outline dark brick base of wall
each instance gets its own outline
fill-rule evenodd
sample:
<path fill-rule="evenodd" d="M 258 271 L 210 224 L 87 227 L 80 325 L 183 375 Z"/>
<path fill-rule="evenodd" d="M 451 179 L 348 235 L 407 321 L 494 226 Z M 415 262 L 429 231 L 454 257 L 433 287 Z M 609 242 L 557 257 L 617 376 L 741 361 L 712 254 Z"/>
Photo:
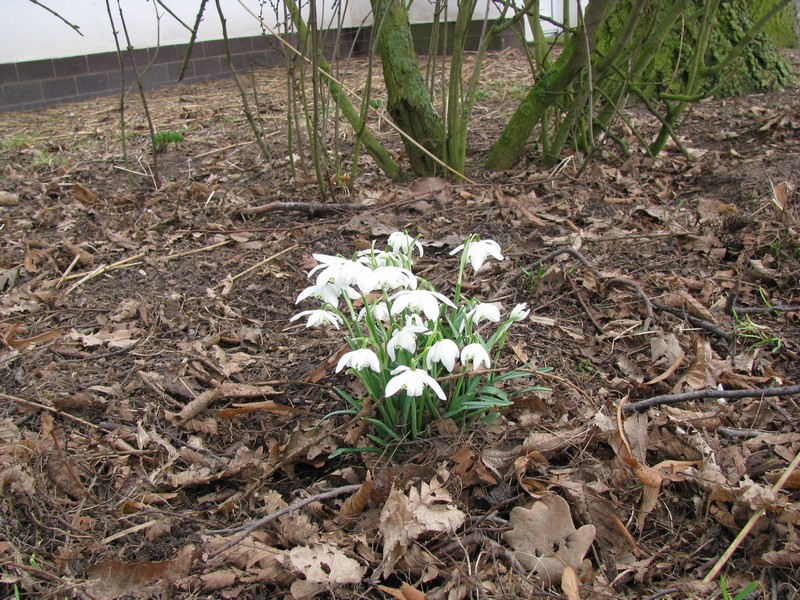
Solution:
<path fill-rule="evenodd" d="M 0 64 L 0 112 L 29 110 L 59 104 L 118 94 L 120 90 L 120 73 L 119 58 L 115 52 L 15 63 Z M 133 58 L 146 90 L 177 84 L 188 45 L 133 50 Z M 233 65 L 239 73 L 255 68 L 281 64 L 284 59 L 278 41 L 264 36 L 231 39 L 229 44 Z M 225 60 L 225 46 L 222 40 L 196 42 L 181 83 L 186 84 L 230 77 L 230 71 Z M 369 30 L 344 31 L 339 40 L 340 55 L 347 55 L 352 51 L 358 54 L 366 51 L 369 38 Z M 129 53 L 123 52 L 126 88 L 136 83 Z M 514 44 L 513 37 L 507 35 L 495 41 L 494 48 L 502 48 Z M 472 45 L 476 45 L 481 24 L 476 23 L 477 27 Z M 427 45 L 418 43 L 420 52 L 427 50 Z M 326 44 L 330 54 L 333 49 L 332 44 Z M 426 26 L 415 26 L 418 30 Z"/>

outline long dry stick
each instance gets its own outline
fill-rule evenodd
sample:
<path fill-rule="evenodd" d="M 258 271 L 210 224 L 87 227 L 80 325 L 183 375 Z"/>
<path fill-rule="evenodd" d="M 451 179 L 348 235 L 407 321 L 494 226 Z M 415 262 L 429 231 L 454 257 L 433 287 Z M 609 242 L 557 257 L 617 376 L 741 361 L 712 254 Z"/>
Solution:
<path fill-rule="evenodd" d="M 294 245 L 279 252 L 233 276 L 224 280 L 222 283 L 217 284 L 216 288 L 222 287 L 229 281 L 233 282 L 243 277 L 285 254 L 300 247 L 299 245 Z"/>
<path fill-rule="evenodd" d="M 0 399 L 7 401 L 24 404 L 36 408 L 44 410 L 63 417 L 89 427 L 96 430 L 101 430 L 101 427 L 90 422 L 60 410 L 56 408 L 18 397 L 0 393 Z"/>
<path fill-rule="evenodd" d="M 704 578 L 702 583 L 708 583 L 715 579 L 717 575 L 753 528 L 761 517 L 765 514 L 767 508 L 763 507 L 754 513 L 714 566 Z M 792 462 L 787 468 L 781 477 L 772 487 L 769 493 L 774 496 L 782 487 L 800 463 L 800 452 L 798 452 Z"/>
<path fill-rule="evenodd" d="M 314 502 L 328 499 L 356 492 L 360 489 L 361 484 L 352 484 L 314 495 L 303 499 L 253 522 L 234 530 L 241 532 L 236 537 L 217 548 L 208 555 L 208 559 L 212 559 L 243 540 L 255 530 L 272 521 L 284 515 L 288 514 Z M 224 533 L 232 530 L 211 530 L 206 533 Z"/>
<path fill-rule="evenodd" d="M 640 412 L 654 406 L 679 403 L 692 400 L 712 398 L 739 399 L 753 397 L 769 397 L 800 394 L 800 385 L 779 387 L 732 390 L 705 389 L 682 393 L 661 395 L 647 399 L 627 404 L 623 407 L 625 412 Z"/>

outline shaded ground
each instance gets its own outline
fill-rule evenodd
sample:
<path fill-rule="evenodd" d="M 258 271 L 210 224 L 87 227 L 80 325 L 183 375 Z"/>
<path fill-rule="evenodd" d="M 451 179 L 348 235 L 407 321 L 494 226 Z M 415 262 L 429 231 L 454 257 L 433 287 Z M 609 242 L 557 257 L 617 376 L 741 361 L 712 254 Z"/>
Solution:
<path fill-rule="evenodd" d="M 592 525 L 597 533 L 585 564 L 576 563 L 581 597 L 716 597 L 720 578 L 708 574 L 757 510 L 767 510 L 722 569 L 730 591 L 758 581 L 757 597 L 789 598 L 798 596 L 798 471 L 778 495 L 771 489 L 800 451 L 798 396 L 755 392 L 738 399 L 698 398 L 618 415 L 618 405 L 696 389 L 747 390 L 794 386 L 800 381 L 800 244 L 796 188 L 800 171 L 800 90 L 701 103 L 680 129 L 694 159 L 670 151 L 656 161 L 615 155 L 610 145 L 577 174 L 573 161 L 554 174 L 528 164 L 508 173 L 482 173 L 478 167 L 528 78 L 513 52 L 489 57 L 471 142 L 474 185 L 444 186 L 440 180 L 391 184 L 366 160 L 351 192 L 337 184 L 322 198 L 312 174 L 292 175 L 288 162 L 283 72 L 276 70 L 257 74 L 262 119 L 272 157 L 264 161 L 248 129 L 232 84 L 223 82 L 152 93 L 148 99 L 158 130 L 185 133 L 159 155 L 162 188 L 153 192 L 142 114 L 131 97 L 128 124 L 129 169 L 121 169 L 115 99 L 4 116 L 0 124 L 0 161 L 3 166 L 0 278 L 0 487 L 0 583 L 6 596 L 110 598 L 124 595 L 240 598 L 288 597 L 419 598 L 404 582 L 434 598 L 523 598 L 570 593 L 569 577 L 549 587 L 519 569 L 519 550 L 510 540 L 513 506 L 557 509 L 554 494 L 565 499 L 576 526 Z M 500 242 L 507 258 L 480 271 L 469 292 L 508 308 L 527 301 L 533 312 L 511 335 L 502 366 L 550 367 L 531 379 L 553 391 L 525 395 L 489 426 L 400 445 L 394 456 L 347 454 L 329 460 L 329 452 L 344 446 L 350 422 L 333 420 L 315 431 L 319 416 L 343 407 L 332 385 L 355 389 L 349 377 L 332 375 L 342 335 L 289 322 L 315 252 L 346 254 L 404 228 L 427 244 L 419 268 L 438 288 L 452 289 L 455 264 L 448 252 L 472 231 Z M 368 501 L 348 523 L 335 519 L 350 488 L 370 472 L 376 481 Z M 298 500 L 332 490 L 342 493 L 290 512 L 238 540 L 237 529 Z M 439 533 L 434 521 L 464 515 L 455 533 Z M 314 212 L 289 210 L 275 202 L 325 203 Z M 634 110 L 632 121 L 645 132 L 654 125 Z M 344 127 L 336 139 L 343 152 L 352 144 Z M 400 146 L 383 126 L 381 135 L 400 157 Z"/>

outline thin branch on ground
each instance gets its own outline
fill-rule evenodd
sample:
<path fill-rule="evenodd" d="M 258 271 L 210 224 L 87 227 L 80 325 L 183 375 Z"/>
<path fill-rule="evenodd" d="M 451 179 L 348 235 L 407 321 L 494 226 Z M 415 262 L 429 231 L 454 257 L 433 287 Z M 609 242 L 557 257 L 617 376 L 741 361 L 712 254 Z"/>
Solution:
<path fill-rule="evenodd" d="M 614 277 L 607 282 L 610 284 L 618 284 L 631 287 L 635 290 L 645 305 L 647 313 L 647 318 L 642 327 L 642 331 L 648 331 L 651 324 L 654 320 L 653 306 L 649 298 L 645 293 L 639 283 L 631 279 L 620 277 Z"/>
<path fill-rule="evenodd" d="M 361 488 L 361 484 L 352 484 L 321 493 L 305 498 L 262 518 L 243 526 L 231 529 L 215 530 L 208 530 L 206 534 L 226 534 L 240 532 L 237 536 L 212 551 L 207 558 L 212 559 L 242 541 L 255 530 L 272 521 L 282 516 L 289 514 L 306 506 L 314 502 L 325 500 L 348 494 L 354 493 Z"/>
<path fill-rule="evenodd" d="M 766 513 L 767 508 L 763 507 L 754 513 L 711 570 L 704 577 L 703 582 L 707 583 L 714 580 L 733 554 L 763 515 Z M 768 496 L 775 497 L 792 474 L 800 464 L 800 452 L 798 452 L 790 464 L 776 483 L 770 488 Z"/>
<path fill-rule="evenodd" d="M 545 263 L 549 262 L 563 254 L 569 254 L 573 256 L 594 273 L 599 275 L 597 269 L 577 250 L 571 247 L 562 247 L 553 251 L 541 258 L 530 266 L 530 270 L 534 270 L 537 269 Z"/>
<path fill-rule="evenodd" d="M 698 318 L 688 314 L 683 309 L 672 307 L 658 300 L 652 299 L 652 305 L 659 310 L 670 314 L 679 318 L 683 319 L 693 326 L 709 331 L 725 341 L 730 342 L 733 338 L 733 334 L 726 331 L 718 325 Z"/>
<path fill-rule="evenodd" d="M 246 207 L 239 210 L 239 213 L 243 215 L 257 215 L 272 212 L 283 211 L 300 212 L 307 213 L 309 217 L 346 211 L 365 210 L 371 207 L 350 203 L 327 204 L 319 202 L 298 202 L 274 201 L 263 205 L 251 207 Z"/>
<path fill-rule="evenodd" d="M 641 412 L 655 406 L 675 404 L 688 401 L 703 399 L 729 399 L 756 398 L 793 395 L 800 394 L 800 385 L 779 387 L 732 390 L 705 389 L 682 393 L 661 395 L 639 401 L 626 404 L 623 408 L 624 412 Z"/>

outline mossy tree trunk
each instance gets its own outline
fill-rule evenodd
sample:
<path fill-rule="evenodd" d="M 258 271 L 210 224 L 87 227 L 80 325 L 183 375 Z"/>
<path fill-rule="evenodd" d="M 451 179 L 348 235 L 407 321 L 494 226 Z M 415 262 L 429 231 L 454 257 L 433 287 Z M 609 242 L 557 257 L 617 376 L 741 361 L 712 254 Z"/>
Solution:
<path fill-rule="evenodd" d="M 575 83 L 590 64 L 591 53 L 594 47 L 598 30 L 616 4 L 616 0 L 611 0 L 604 2 L 590 2 L 587 6 L 583 25 L 577 28 L 569 38 L 562 53 L 549 70 L 537 81 L 513 115 L 493 147 L 487 162 L 488 167 L 495 170 L 502 170 L 512 167 L 519 159 L 535 126 L 549 108 L 559 106 L 565 111 L 569 110 L 569 103 Z"/>
<path fill-rule="evenodd" d="M 558 161 L 566 145 L 589 153 L 604 136 L 617 140 L 626 152 L 628 147 L 612 130 L 614 119 L 619 116 L 629 94 L 633 92 L 662 123 L 661 130 L 653 141 L 640 140 L 651 155 L 657 155 L 671 136 L 681 146 L 674 127 L 688 105 L 712 94 L 759 90 L 789 84 L 791 72 L 759 29 L 794 0 L 773 0 L 756 25 L 751 22 L 747 0 L 612 0 L 607 2 L 590 2 L 586 8 L 585 21 L 569 32 L 561 57 L 540 75 L 492 148 L 486 165 L 495 170 L 509 169 L 519 160 L 535 127 L 541 125 L 540 144 L 543 164 L 547 165 Z"/>
<path fill-rule="evenodd" d="M 383 68 L 384 79 L 387 91 L 387 109 L 395 124 L 412 139 L 438 159 L 442 156 L 444 135 L 442 121 L 432 105 L 415 53 L 407 13 L 403 0 L 371 0 L 377 31 L 377 41 Z M 436 163 L 416 145 L 404 138 L 405 149 L 413 171 L 422 176 L 432 175 L 437 172 Z"/>

